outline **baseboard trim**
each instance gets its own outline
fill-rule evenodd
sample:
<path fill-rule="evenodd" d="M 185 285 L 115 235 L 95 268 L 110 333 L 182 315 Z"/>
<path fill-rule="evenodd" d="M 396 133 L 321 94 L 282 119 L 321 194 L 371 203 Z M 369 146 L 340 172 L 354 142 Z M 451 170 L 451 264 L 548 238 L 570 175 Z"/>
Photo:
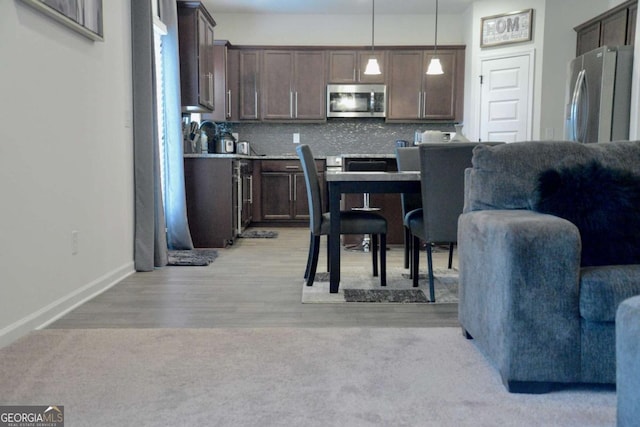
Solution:
<path fill-rule="evenodd" d="M 102 293 L 135 272 L 133 261 L 126 264 L 102 276 L 82 287 L 56 300 L 39 310 L 27 316 L 0 330 L 0 348 L 9 344 L 34 330 L 42 329 L 89 300 Z"/>

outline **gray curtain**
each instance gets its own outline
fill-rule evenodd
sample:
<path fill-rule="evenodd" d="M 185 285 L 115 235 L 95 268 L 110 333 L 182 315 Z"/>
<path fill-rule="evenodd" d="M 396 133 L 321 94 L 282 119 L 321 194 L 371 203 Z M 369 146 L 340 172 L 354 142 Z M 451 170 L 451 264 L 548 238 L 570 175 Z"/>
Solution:
<path fill-rule="evenodd" d="M 157 267 L 167 265 L 167 245 L 160 179 L 159 152 L 157 141 L 156 112 L 154 81 L 153 28 L 151 1 L 134 1 L 131 6 L 132 40 L 134 146 L 135 223 L 134 262 L 136 271 L 150 271 Z"/>
<path fill-rule="evenodd" d="M 132 16 L 134 151 L 135 220 L 134 262 L 137 271 L 149 271 L 167 264 L 167 249 L 193 249 L 187 218 L 184 177 L 180 87 L 177 21 L 177 0 L 162 0 L 162 17 L 169 33 L 163 37 L 163 57 L 165 80 L 157 83 L 154 78 L 154 34 L 151 1 L 132 1 Z M 156 97 L 156 84 L 164 84 L 166 149 L 165 156 L 165 191 L 163 195 L 161 184 L 160 151 L 158 145 Z"/>
<path fill-rule="evenodd" d="M 192 249 L 193 245 L 187 220 L 183 155 L 183 142 L 181 109 L 179 48 L 177 18 L 177 5 L 176 0 L 162 0 L 162 19 L 167 28 L 167 35 L 163 36 L 164 85 L 165 107 L 165 135 L 167 142 L 166 147 L 165 170 L 165 188 L 164 199 L 165 214 L 167 225 L 167 237 L 169 249 Z"/>

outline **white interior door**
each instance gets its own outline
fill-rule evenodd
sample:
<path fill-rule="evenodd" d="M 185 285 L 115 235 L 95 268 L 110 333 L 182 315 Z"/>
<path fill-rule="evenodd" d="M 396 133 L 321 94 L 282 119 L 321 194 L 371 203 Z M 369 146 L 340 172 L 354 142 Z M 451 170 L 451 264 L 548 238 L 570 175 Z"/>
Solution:
<path fill-rule="evenodd" d="M 533 52 L 509 56 L 482 59 L 481 72 L 480 133 L 481 141 L 495 141 L 512 142 L 530 140 L 532 125 L 531 121 L 532 105 L 533 71 Z"/>

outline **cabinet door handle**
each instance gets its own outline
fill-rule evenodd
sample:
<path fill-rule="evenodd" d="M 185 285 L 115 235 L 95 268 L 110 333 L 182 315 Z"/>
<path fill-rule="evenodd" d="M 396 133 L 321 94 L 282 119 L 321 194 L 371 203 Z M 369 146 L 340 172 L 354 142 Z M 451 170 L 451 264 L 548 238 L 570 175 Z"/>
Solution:
<path fill-rule="evenodd" d="M 293 200 L 292 199 L 292 175 L 290 175 L 288 176 L 289 186 L 289 201 Z"/>
<path fill-rule="evenodd" d="M 297 180 L 295 176 L 293 176 L 293 200 L 294 202 L 297 201 Z"/>
<path fill-rule="evenodd" d="M 215 106 L 214 102 L 214 90 L 213 77 L 213 73 L 209 73 L 208 75 L 209 85 L 209 92 L 210 104 L 211 106 Z"/>
<path fill-rule="evenodd" d="M 422 93 L 420 90 L 418 93 L 418 117 L 419 119 L 422 115 Z"/>
<path fill-rule="evenodd" d="M 249 186 L 249 203 L 252 204 L 253 204 L 253 176 L 248 176 Z"/>
<path fill-rule="evenodd" d="M 426 113 L 426 102 L 427 96 L 426 92 L 427 91 L 423 92 L 422 110 L 422 118 L 425 118 L 427 114 Z"/>
<path fill-rule="evenodd" d="M 228 90 L 227 93 L 228 108 L 226 112 L 226 116 L 227 118 L 231 118 L 232 100 L 231 94 L 231 90 Z"/>
<path fill-rule="evenodd" d="M 298 93 L 296 90 L 295 95 L 295 118 L 298 118 Z"/>
<path fill-rule="evenodd" d="M 257 88 L 254 93 L 254 104 L 255 118 L 257 119 L 259 115 L 258 112 L 258 95 Z"/>
<path fill-rule="evenodd" d="M 290 91 L 290 117 L 293 118 L 293 91 Z"/>

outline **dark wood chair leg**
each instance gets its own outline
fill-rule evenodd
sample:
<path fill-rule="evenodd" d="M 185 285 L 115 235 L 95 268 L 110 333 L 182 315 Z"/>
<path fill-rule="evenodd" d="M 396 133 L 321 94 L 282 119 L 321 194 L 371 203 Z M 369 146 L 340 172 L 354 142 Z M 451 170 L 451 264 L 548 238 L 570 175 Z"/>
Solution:
<path fill-rule="evenodd" d="M 433 269 L 432 250 L 432 245 L 427 241 L 426 247 L 428 267 L 429 290 L 430 294 L 430 302 L 435 302 L 434 279 Z"/>
<path fill-rule="evenodd" d="M 386 286 L 386 234 L 381 234 L 380 237 L 380 274 L 381 286 Z"/>
<path fill-rule="evenodd" d="M 408 227 L 404 227 L 404 268 L 409 268 L 410 266 L 410 257 L 412 242 L 412 238 L 411 233 Z"/>
<path fill-rule="evenodd" d="M 420 252 L 419 250 L 420 240 L 417 236 L 413 236 L 412 251 L 412 262 L 411 269 L 412 283 L 413 287 L 419 287 L 419 258 Z"/>
<path fill-rule="evenodd" d="M 327 235 L 326 238 L 327 242 L 326 243 L 326 251 L 327 265 L 326 269 L 328 273 L 330 269 L 330 258 L 329 253 L 330 249 L 329 240 L 329 235 Z"/>
<path fill-rule="evenodd" d="M 449 246 L 449 252 L 448 265 L 448 269 L 452 269 L 452 263 L 454 247 L 454 243 L 452 241 Z"/>
<path fill-rule="evenodd" d="M 314 237 L 313 233 L 310 233 L 309 250 L 308 254 L 308 258 L 305 270 L 304 277 L 306 279 L 308 278 L 312 260 L 313 248 Z"/>
<path fill-rule="evenodd" d="M 370 237 L 371 241 L 371 248 L 370 248 L 372 256 L 373 272 L 373 277 L 377 277 L 379 273 L 378 272 L 378 235 L 374 234 L 373 233 Z"/>
<path fill-rule="evenodd" d="M 309 274 L 307 278 L 307 286 L 312 286 L 314 281 L 318 262 L 319 249 L 321 236 L 314 236 L 313 243 L 312 248 L 313 246 L 313 254 L 310 267 Z"/>

